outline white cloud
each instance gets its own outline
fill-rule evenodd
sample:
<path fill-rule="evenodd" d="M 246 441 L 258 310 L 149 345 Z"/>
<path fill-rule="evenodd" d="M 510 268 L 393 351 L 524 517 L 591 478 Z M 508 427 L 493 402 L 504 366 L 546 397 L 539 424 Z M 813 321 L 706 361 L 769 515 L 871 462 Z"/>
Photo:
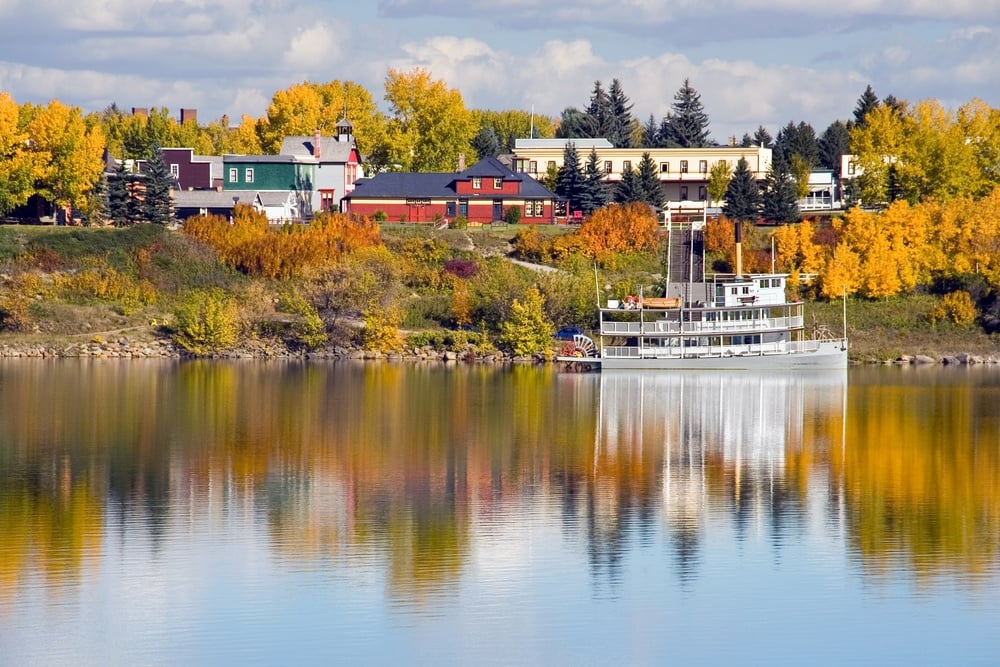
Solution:
<path fill-rule="evenodd" d="M 338 46 L 337 31 L 324 24 L 320 23 L 299 31 L 291 41 L 283 57 L 283 63 L 288 69 L 303 71 L 311 71 L 319 65 L 337 61 L 341 55 Z"/>

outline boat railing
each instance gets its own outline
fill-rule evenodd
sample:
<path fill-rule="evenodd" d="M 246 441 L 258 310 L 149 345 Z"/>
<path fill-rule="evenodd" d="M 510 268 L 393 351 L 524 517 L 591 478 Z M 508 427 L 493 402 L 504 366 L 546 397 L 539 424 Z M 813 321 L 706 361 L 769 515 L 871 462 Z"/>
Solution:
<path fill-rule="evenodd" d="M 646 335 L 669 334 L 708 334 L 755 330 L 780 330 L 804 327 L 804 319 L 801 315 L 791 317 L 768 318 L 752 320 L 698 321 L 680 322 L 672 320 L 658 320 L 646 322 L 632 322 L 602 321 L 601 333 L 605 335 Z"/>
<path fill-rule="evenodd" d="M 819 350 L 822 344 L 828 341 L 809 340 L 807 341 L 783 341 L 768 343 L 740 345 L 696 346 L 604 346 L 604 356 L 610 358 L 681 358 L 706 357 L 760 356 L 815 352 Z"/>

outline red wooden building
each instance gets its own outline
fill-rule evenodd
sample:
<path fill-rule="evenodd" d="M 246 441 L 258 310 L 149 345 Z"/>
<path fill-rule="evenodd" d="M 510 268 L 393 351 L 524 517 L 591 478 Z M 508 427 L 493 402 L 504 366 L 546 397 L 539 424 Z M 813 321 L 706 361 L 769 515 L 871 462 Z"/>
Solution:
<path fill-rule="evenodd" d="M 522 223 L 551 223 L 555 221 L 554 209 L 557 197 L 540 183 L 526 174 L 516 174 L 494 158 L 485 158 L 469 168 L 455 173 L 382 173 L 370 178 L 357 180 L 355 190 L 344 197 L 345 211 L 357 215 L 374 216 L 381 211 L 390 222 L 431 222 L 464 216 L 470 223 L 487 223 L 504 219 L 506 210 L 512 207 L 520 209 Z"/>

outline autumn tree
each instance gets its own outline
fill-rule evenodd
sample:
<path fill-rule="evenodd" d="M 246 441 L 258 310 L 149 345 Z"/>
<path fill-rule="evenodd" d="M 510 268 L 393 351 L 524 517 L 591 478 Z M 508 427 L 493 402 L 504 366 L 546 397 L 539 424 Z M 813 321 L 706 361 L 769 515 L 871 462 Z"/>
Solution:
<path fill-rule="evenodd" d="M 581 241 L 585 252 L 599 262 L 604 262 L 612 255 L 617 253 L 640 252 L 652 250 L 656 247 L 656 235 L 658 228 L 658 221 L 655 211 L 647 204 L 640 202 L 625 204 L 611 204 L 596 211 L 585 220 L 575 234 Z"/>
<path fill-rule="evenodd" d="M 845 242 L 838 243 L 821 276 L 821 295 L 829 299 L 855 295 L 860 287 L 861 262 L 857 253 Z"/>
<path fill-rule="evenodd" d="M 0 91 L 0 215 L 26 203 L 33 192 L 35 183 L 42 173 L 38 154 L 29 149 L 29 133 L 21 127 L 19 120 L 20 108 L 8 93 Z"/>
<path fill-rule="evenodd" d="M 512 152 L 514 148 L 514 142 L 520 138 L 550 138 L 555 136 L 556 121 L 552 117 L 527 111 L 511 109 L 501 111 L 481 109 L 475 109 L 471 111 L 474 125 L 480 133 L 487 128 L 493 131 L 498 141 L 499 153 Z"/>
<path fill-rule="evenodd" d="M 389 70 L 385 84 L 385 99 L 389 103 L 392 113 L 384 141 L 373 147 L 373 160 L 385 167 L 406 171 L 453 171 L 458 164 L 459 154 L 472 154 L 471 142 L 477 132 L 471 113 L 466 109 L 461 95 L 457 89 L 449 88 L 442 80 L 433 80 L 428 70 L 417 68 L 407 72 Z"/>
<path fill-rule="evenodd" d="M 41 168 L 35 186 L 37 193 L 70 213 L 75 206 L 82 206 L 103 171 L 104 134 L 97 122 L 86 123 L 79 108 L 71 108 L 57 101 L 51 101 L 47 107 L 35 107 L 28 111 L 27 131 L 31 139 L 31 150 L 35 152 Z"/>
<path fill-rule="evenodd" d="M 726 194 L 733 173 L 728 161 L 721 160 L 711 167 L 709 174 L 707 190 L 709 197 L 712 202 L 717 202 L 723 200 Z"/>
<path fill-rule="evenodd" d="M 544 300 L 538 288 L 532 287 L 527 290 L 522 299 L 512 299 L 510 317 L 500 323 L 500 344 L 511 351 L 516 356 L 526 356 L 544 350 L 551 344 L 554 328 L 551 322 L 545 317 Z"/>

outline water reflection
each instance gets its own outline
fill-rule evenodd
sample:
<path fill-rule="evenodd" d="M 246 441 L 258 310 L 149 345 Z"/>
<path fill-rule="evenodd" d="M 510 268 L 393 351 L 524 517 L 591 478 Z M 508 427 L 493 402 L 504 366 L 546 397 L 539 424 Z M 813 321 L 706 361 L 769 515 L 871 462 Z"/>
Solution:
<path fill-rule="evenodd" d="M 565 375 L 529 368 L 362 366 L 358 365 L 163 363 L 13 363 L 0 364 L 0 613 L 16 608 L 21 595 L 42 580 L 48 596 L 78 586 L 136 544 L 155 561 L 183 549 L 191 559 L 220 540 L 248 541 L 279 569 L 319 569 L 384 580 L 387 600 L 404 608 L 434 610 L 503 561 L 502 553 L 527 553 L 526 535 L 555 526 L 568 552 L 583 555 L 596 595 L 618 596 L 627 578 L 630 558 L 665 539 L 672 576 L 689 587 L 703 576 L 709 535 L 731 537 L 736 545 L 763 541 L 777 562 L 790 547 L 811 538 L 844 550 L 866 578 L 903 573 L 925 582 L 945 575 L 967 583 L 995 576 L 1000 545 L 1000 390 L 993 376 L 919 376 L 857 371 L 813 374 L 670 373 Z"/>
<path fill-rule="evenodd" d="M 815 473 L 812 462 L 817 456 L 821 463 L 833 446 L 841 447 L 844 441 L 843 420 L 846 409 L 847 374 L 843 371 L 808 373 L 607 373 L 601 378 L 600 409 L 595 448 L 596 460 L 646 456 L 662 504 L 659 513 L 673 544 L 677 575 L 684 581 L 697 575 L 705 525 L 714 518 L 733 522 L 737 540 L 744 540 L 750 530 L 765 530 L 778 551 L 788 532 L 800 529 L 804 520 L 808 489 L 799 475 Z"/>

